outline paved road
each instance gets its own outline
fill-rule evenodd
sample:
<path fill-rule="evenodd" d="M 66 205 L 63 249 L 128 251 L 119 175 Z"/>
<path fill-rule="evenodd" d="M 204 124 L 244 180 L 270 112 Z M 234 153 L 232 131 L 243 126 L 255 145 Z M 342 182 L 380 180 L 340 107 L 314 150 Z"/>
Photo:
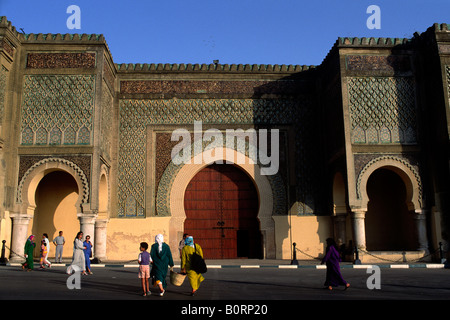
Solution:
<path fill-rule="evenodd" d="M 49 270 L 22 271 L 19 266 L 0 266 L 0 300 L 129 300 L 179 302 L 172 305 L 177 309 L 172 311 L 181 312 L 181 308 L 207 302 L 226 303 L 231 301 L 235 304 L 260 303 L 277 301 L 276 308 L 295 308 L 299 300 L 307 300 L 312 302 L 318 300 L 371 300 L 399 300 L 450 300 L 450 270 L 418 268 L 402 269 L 381 269 L 380 279 L 381 289 L 368 289 L 367 284 L 368 274 L 366 269 L 342 268 L 343 277 L 351 284 L 350 289 L 337 288 L 331 292 L 323 288 L 326 270 L 309 268 L 289 269 L 263 268 L 254 269 L 231 268 L 209 269 L 197 295 L 193 297 L 189 296 L 190 288 L 187 279 L 181 287 L 176 287 L 170 284 L 164 297 L 159 297 L 155 288 L 151 289 L 154 294 L 148 297 L 142 297 L 136 267 L 101 267 L 93 268 L 94 275 L 81 276 L 81 289 L 67 289 L 68 276 L 65 272 L 65 267 L 54 267 Z"/>

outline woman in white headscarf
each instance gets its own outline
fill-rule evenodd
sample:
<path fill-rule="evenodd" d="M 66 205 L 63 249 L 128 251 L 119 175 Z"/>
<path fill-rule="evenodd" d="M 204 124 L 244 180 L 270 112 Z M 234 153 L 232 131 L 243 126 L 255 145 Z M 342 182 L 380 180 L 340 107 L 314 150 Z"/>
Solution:
<path fill-rule="evenodd" d="M 160 296 L 164 296 L 165 290 L 167 286 L 166 278 L 169 266 L 173 268 L 174 264 L 170 248 L 164 241 L 163 234 L 158 234 L 155 238 L 155 242 L 151 248 L 150 255 L 153 261 L 152 270 L 152 274 L 156 277 L 155 286 L 159 286 L 160 292 Z"/>

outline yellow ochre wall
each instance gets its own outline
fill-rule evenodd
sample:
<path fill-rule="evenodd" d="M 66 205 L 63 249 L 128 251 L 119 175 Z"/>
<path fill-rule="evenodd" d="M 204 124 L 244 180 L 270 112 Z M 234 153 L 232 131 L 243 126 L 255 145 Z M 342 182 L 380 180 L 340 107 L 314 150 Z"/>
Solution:
<path fill-rule="evenodd" d="M 107 228 L 107 241 L 106 254 L 108 260 L 118 260 L 127 261 L 136 260 L 140 252 L 139 249 L 139 244 L 142 242 L 147 242 L 150 248 L 155 241 L 155 236 L 160 233 L 163 234 L 165 243 L 169 243 L 169 225 L 170 217 L 152 217 L 139 219 L 138 218 L 128 219 L 118 218 L 114 219 L 110 219 Z M 175 250 L 178 248 L 171 248 L 173 258 L 176 260 L 178 256 Z"/>
<path fill-rule="evenodd" d="M 279 216 L 273 217 L 275 224 L 276 252 L 276 259 L 292 259 L 292 243 L 296 242 L 297 248 L 313 257 L 321 257 L 325 249 L 325 240 L 332 235 L 332 217 L 326 216 Z M 139 243 L 145 241 L 151 246 L 155 241 L 155 236 L 160 233 L 164 235 L 165 242 L 169 244 L 169 224 L 171 217 L 154 217 L 142 219 L 126 219 L 120 218 L 114 219 L 110 219 L 107 229 L 107 260 L 116 260 L 129 261 L 136 260 L 139 253 Z M 170 247 L 174 260 L 179 260 L 178 249 Z M 312 258 L 302 254 L 297 251 L 297 259 L 311 260 Z M 291 224 L 293 230 L 288 230 Z M 183 231 L 179 231 L 180 237 Z M 181 236 L 177 241 L 181 240 Z"/>
<path fill-rule="evenodd" d="M 322 257 L 326 246 L 325 240 L 333 235 L 332 217 L 328 216 L 274 216 L 275 226 L 276 248 L 276 255 L 277 259 L 292 259 L 292 245 L 295 241 L 297 248 L 308 255 L 303 254 L 297 250 L 297 260 L 312 260 L 311 256 L 315 258 Z"/>

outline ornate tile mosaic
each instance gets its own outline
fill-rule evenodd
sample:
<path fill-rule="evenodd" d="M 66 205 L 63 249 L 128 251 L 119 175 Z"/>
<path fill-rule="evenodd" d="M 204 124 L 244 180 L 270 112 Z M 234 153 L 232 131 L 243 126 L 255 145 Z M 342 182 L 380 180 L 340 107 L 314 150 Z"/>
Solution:
<path fill-rule="evenodd" d="M 390 77 L 386 78 L 364 77 L 353 77 L 348 79 L 348 91 L 352 133 L 352 143 L 359 144 L 373 144 L 390 143 L 413 144 L 417 143 L 417 114 L 416 109 L 414 79 L 407 77 Z"/>
<path fill-rule="evenodd" d="M 312 121 L 308 117 L 310 113 L 304 111 L 305 104 L 309 103 L 308 99 L 299 100 L 289 99 L 186 99 L 154 100 L 124 99 L 119 102 L 119 148 L 118 171 L 118 215 L 124 217 L 145 215 L 146 141 L 146 126 L 154 124 L 192 125 L 195 120 L 202 120 L 204 124 L 227 124 L 231 127 L 246 124 L 254 125 L 297 124 L 299 141 L 298 162 L 303 161 L 311 151 L 308 144 L 303 140 L 308 135 L 313 134 L 311 129 Z M 307 198 L 303 194 L 312 189 L 312 184 L 308 184 L 307 176 L 313 175 L 313 171 L 305 165 L 305 169 L 300 171 L 300 181 L 297 185 L 303 185 L 301 199 Z M 160 187 L 167 184 L 159 183 Z"/>
<path fill-rule="evenodd" d="M 102 101 L 101 108 L 102 106 L 101 119 L 101 137 L 102 143 L 101 147 L 104 153 L 109 160 L 111 153 L 111 139 L 112 141 L 111 134 L 112 130 L 111 129 L 111 125 L 113 122 L 113 97 L 110 92 L 106 84 L 104 84 L 102 90 Z"/>
<path fill-rule="evenodd" d="M 21 142 L 23 145 L 44 144 L 91 144 L 92 140 L 94 107 L 95 85 L 95 76 L 81 75 L 25 75 L 24 86 L 21 126 L 22 130 L 22 138 Z"/>

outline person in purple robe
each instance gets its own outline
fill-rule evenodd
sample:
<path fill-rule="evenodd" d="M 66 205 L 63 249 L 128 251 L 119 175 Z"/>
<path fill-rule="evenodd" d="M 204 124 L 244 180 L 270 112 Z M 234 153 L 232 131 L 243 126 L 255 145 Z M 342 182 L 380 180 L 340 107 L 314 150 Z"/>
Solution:
<path fill-rule="evenodd" d="M 322 260 L 321 264 L 326 263 L 327 270 L 326 273 L 326 279 L 324 284 L 330 291 L 334 287 L 341 285 L 345 286 L 345 290 L 351 285 L 346 281 L 344 280 L 341 274 L 340 267 L 340 255 L 337 249 L 337 246 L 335 242 L 331 237 L 326 240 L 327 244 L 326 253 Z"/>

